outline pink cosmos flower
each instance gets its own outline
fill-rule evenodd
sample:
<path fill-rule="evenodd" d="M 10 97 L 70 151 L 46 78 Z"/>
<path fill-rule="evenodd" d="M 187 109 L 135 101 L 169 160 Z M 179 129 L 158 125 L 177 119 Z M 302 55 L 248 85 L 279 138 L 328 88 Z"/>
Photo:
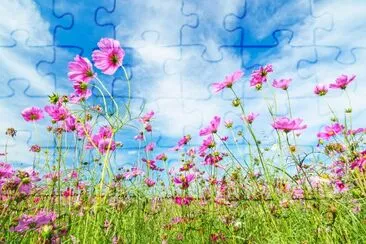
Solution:
<path fill-rule="evenodd" d="M 0 162 L 0 179 L 5 178 L 9 178 L 13 176 L 14 172 L 14 171 L 11 165 L 4 162 Z"/>
<path fill-rule="evenodd" d="M 40 120 L 44 117 L 42 109 L 41 109 L 38 107 L 31 107 L 24 109 L 21 114 L 25 121 L 36 121 Z"/>
<path fill-rule="evenodd" d="M 287 133 L 291 131 L 298 130 L 302 130 L 308 127 L 306 126 L 308 125 L 302 125 L 300 124 L 304 121 L 302 119 L 298 118 L 294 119 L 290 119 L 286 117 L 280 117 L 282 118 L 277 118 L 272 125 L 273 128 L 277 130 L 281 130 Z"/>
<path fill-rule="evenodd" d="M 223 159 L 223 156 L 219 154 L 219 155 L 208 154 L 205 158 L 203 164 L 204 165 L 211 165 L 215 167 L 224 169 L 224 167 L 218 163 Z"/>
<path fill-rule="evenodd" d="M 88 89 L 88 83 L 83 81 L 74 81 L 73 85 L 74 91 L 69 97 L 71 102 L 76 103 L 86 100 L 92 95 L 92 93 L 90 89 Z"/>
<path fill-rule="evenodd" d="M 298 187 L 297 187 L 293 189 L 292 194 L 292 198 L 295 199 L 303 199 L 304 197 L 304 193 L 303 189 L 302 189 Z"/>
<path fill-rule="evenodd" d="M 76 123 L 76 133 L 79 138 L 83 138 L 88 136 L 90 137 L 92 132 L 92 128 L 90 124 L 88 123 L 83 124 L 81 123 Z"/>
<path fill-rule="evenodd" d="M 161 169 L 156 165 L 156 161 L 155 160 L 151 160 L 143 158 L 142 157 L 142 161 L 146 163 L 147 167 L 151 169 L 152 170 L 162 171 L 162 169 Z"/>
<path fill-rule="evenodd" d="M 151 111 L 147 113 L 139 119 L 141 121 L 139 122 L 145 123 L 150 122 L 150 121 L 154 115 L 155 114 L 154 111 Z"/>
<path fill-rule="evenodd" d="M 63 196 L 66 198 L 72 197 L 74 195 L 74 191 L 73 188 L 66 187 L 68 188 L 64 191 L 63 192 Z"/>
<path fill-rule="evenodd" d="M 362 156 L 356 159 L 351 163 L 350 168 L 353 170 L 357 169 L 361 172 L 365 172 L 366 168 L 366 157 L 364 156 Z"/>
<path fill-rule="evenodd" d="M 250 113 L 246 116 L 241 117 L 249 124 L 252 124 L 256 117 L 260 116 L 259 115 L 258 113 L 254 113 L 252 112 Z"/>
<path fill-rule="evenodd" d="M 190 183 L 195 179 L 195 175 L 193 174 L 189 174 L 187 175 L 182 175 L 174 178 L 173 181 L 176 185 L 180 185 L 181 189 L 186 189 L 188 188 Z"/>
<path fill-rule="evenodd" d="M 216 133 L 221 120 L 222 119 L 218 116 L 215 116 L 212 121 L 211 121 L 209 126 L 200 130 L 199 135 L 202 136 L 208 135 L 214 133 Z"/>
<path fill-rule="evenodd" d="M 168 159 L 166 154 L 164 153 L 162 153 L 156 156 L 156 160 L 166 161 Z"/>
<path fill-rule="evenodd" d="M 317 84 L 319 85 L 316 85 L 314 89 L 314 93 L 317 95 L 322 96 L 326 95 L 328 91 L 328 89 L 327 85 L 321 84 Z"/>
<path fill-rule="evenodd" d="M 147 186 L 150 187 L 154 186 L 156 183 L 155 181 L 149 178 L 145 178 L 145 180 L 144 181 Z"/>
<path fill-rule="evenodd" d="M 48 212 L 44 210 L 41 211 L 37 213 L 38 214 L 34 216 L 28 215 L 24 215 L 18 219 L 18 225 L 11 229 L 11 231 L 18 232 L 24 232 L 31 229 L 39 229 L 43 226 L 45 225 L 52 224 L 56 219 L 56 214 L 52 212 Z"/>
<path fill-rule="evenodd" d="M 329 87 L 332 88 L 339 89 L 343 89 L 344 91 L 348 85 L 348 84 L 354 80 L 356 76 L 354 75 L 353 75 L 349 77 L 346 75 L 342 75 L 336 79 L 335 83 L 331 83 Z"/>
<path fill-rule="evenodd" d="M 215 89 L 214 92 L 217 93 L 224 89 L 225 88 L 231 88 L 234 83 L 241 78 L 244 74 L 245 73 L 239 70 L 225 77 L 225 80 L 221 82 L 211 84 L 213 85 L 211 86 Z"/>
<path fill-rule="evenodd" d="M 337 193 L 342 193 L 348 191 L 348 189 L 347 185 L 340 180 L 336 180 L 334 183 L 335 191 Z"/>
<path fill-rule="evenodd" d="M 71 81 L 79 81 L 88 82 L 94 78 L 95 77 L 95 73 L 93 71 L 91 62 L 86 58 L 76 55 L 76 56 L 73 61 L 70 62 L 68 66 L 69 69 L 68 76 Z"/>
<path fill-rule="evenodd" d="M 68 132 L 75 131 L 76 129 L 76 119 L 73 115 L 69 115 L 65 120 L 63 124 L 63 126 L 66 132 Z"/>
<path fill-rule="evenodd" d="M 115 141 L 112 140 L 112 138 L 108 138 L 104 139 L 104 138 L 99 140 L 97 145 L 100 153 L 104 154 L 108 152 L 113 151 L 116 149 L 116 145 Z"/>
<path fill-rule="evenodd" d="M 32 145 L 29 151 L 33 152 L 38 153 L 41 151 L 41 147 L 38 145 Z"/>
<path fill-rule="evenodd" d="M 65 120 L 69 115 L 69 111 L 60 103 L 56 103 L 58 104 L 45 106 L 45 110 L 51 118 L 55 121 L 60 121 Z"/>
<path fill-rule="evenodd" d="M 177 196 L 174 198 L 174 202 L 178 205 L 182 206 L 185 205 L 191 205 L 189 204 L 193 201 L 193 197 L 188 196 L 186 197 L 181 196 Z"/>
<path fill-rule="evenodd" d="M 149 151 L 153 151 L 155 146 L 156 145 L 152 142 L 153 143 L 149 143 L 145 148 L 145 151 L 148 152 Z"/>
<path fill-rule="evenodd" d="M 353 130 L 351 129 L 347 131 L 347 135 L 356 135 L 362 133 L 366 133 L 366 128 L 360 128 Z"/>
<path fill-rule="evenodd" d="M 109 38 L 102 38 L 97 44 L 100 50 L 95 50 L 92 54 L 92 58 L 94 62 L 96 67 L 101 70 L 105 74 L 109 75 L 113 75 L 122 64 L 124 56 L 125 56 L 125 52 L 121 47 L 119 41 Z"/>
<path fill-rule="evenodd" d="M 138 132 L 140 133 L 133 138 L 136 140 L 142 141 L 144 137 L 144 132 Z"/>
<path fill-rule="evenodd" d="M 200 155 L 204 155 L 206 150 L 209 148 L 213 148 L 215 145 L 215 143 L 212 136 L 211 135 L 205 139 L 204 140 L 199 148 L 199 151 Z"/>
<path fill-rule="evenodd" d="M 273 87 L 278 88 L 285 90 L 287 90 L 289 86 L 289 85 L 292 81 L 292 79 L 281 79 L 279 80 L 274 80 L 272 84 Z"/>
<path fill-rule="evenodd" d="M 318 138 L 321 139 L 329 140 L 332 137 L 339 134 L 340 133 L 344 130 L 344 126 L 338 123 L 336 123 L 330 126 L 326 126 L 324 130 L 324 132 L 319 132 L 317 135 Z"/>
<path fill-rule="evenodd" d="M 267 81 L 267 75 L 271 72 L 273 72 L 273 69 L 271 64 L 268 65 L 260 67 L 260 69 L 253 71 L 251 75 L 250 86 L 260 86 L 265 82 Z"/>
<path fill-rule="evenodd" d="M 141 170 L 141 169 L 134 167 L 132 169 L 124 173 L 123 175 L 126 180 L 129 180 L 136 177 L 140 175 L 144 175 L 144 171 Z"/>

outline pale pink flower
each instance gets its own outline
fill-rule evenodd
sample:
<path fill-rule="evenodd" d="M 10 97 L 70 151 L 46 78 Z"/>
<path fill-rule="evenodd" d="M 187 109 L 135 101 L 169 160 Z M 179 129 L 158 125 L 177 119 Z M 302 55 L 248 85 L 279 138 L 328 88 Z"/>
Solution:
<path fill-rule="evenodd" d="M 277 80 L 275 78 L 272 84 L 273 87 L 278 88 L 285 90 L 287 90 L 289 86 L 292 81 L 292 79 L 283 79 Z"/>
<path fill-rule="evenodd" d="M 148 152 L 149 151 L 153 151 L 155 146 L 155 143 L 151 142 L 153 143 L 149 143 L 145 148 L 145 151 Z"/>
<path fill-rule="evenodd" d="M 99 69 L 105 74 L 109 75 L 113 75 L 122 64 L 124 56 L 125 56 L 125 52 L 121 47 L 119 41 L 109 38 L 102 38 L 97 44 L 100 49 L 101 50 L 97 50 L 93 51 L 92 56 L 95 66 Z"/>
<path fill-rule="evenodd" d="M 302 189 L 298 187 L 297 187 L 293 189 L 292 194 L 292 198 L 295 199 L 303 199 L 304 197 L 304 193 L 303 189 Z"/>
<path fill-rule="evenodd" d="M 156 160 L 166 161 L 168 159 L 166 154 L 164 153 L 162 153 L 156 156 Z"/>
<path fill-rule="evenodd" d="M 319 132 L 317 135 L 318 138 L 321 139 L 329 140 L 330 138 L 335 136 L 342 132 L 344 130 L 344 126 L 338 123 L 336 123 L 329 126 L 325 126 L 324 132 Z"/>
<path fill-rule="evenodd" d="M 76 55 L 76 56 L 73 61 L 69 62 L 68 68 L 69 68 L 68 76 L 71 81 L 79 81 L 88 82 L 94 78 L 95 77 L 95 73 L 93 71 L 91 62 L 86 58 Z"/>
<path fill-rule="evenodd" d="M 345 183 L 340 180 L 336 180 L 334 183 L 335 191 L 337 193 L 342 193 L 348 191 L 349 188 L 348 187 Z"/>
<path fill-rule="evenodd" d="M 241 78 L 244 74 L 245 73 L 239 70 L 225 77 L 225 80 L 221 82 L 213 83 L 212 86 L 214 88 L 214 92 L 217 93 L 224 89 L 225 88 L 231 88 L 233 84 Z"/>
<path fill-rule="evenodd" d="M 38 107 L 31 107 L 24 109 L 21 114 L 25 121 L 36 121 L 40 120 L 44 117 L 42 109 L 41 109 Z"/>
<path fill-rule="evenodd" d="M 219 116 L 215 116 L 212 121 L 211 121 L 209 126 L 200 130 L 199 135 L 202 136 L 208 135 L 214 133 L 216 133 L 218 129 L 219 123 L 220 125 L 221 118 Z"/>
<path fill-rule="evenodd" d="M 150 122 L 150 121 L 154 115 L 155 114 L 154 111 L 151 111 L 147 113 L 139 119 L 141 121 L 139 122 L 145 123 Z"/>
<path fill-rule="evenodd" d="M 327 85 L 321 84 L 317 84 L 319 85 L 316 85 L 314 89 L 314 93 L 317 95 L 322 96 L 326 95 L 328 91 L 328 89 Z"/>
<path fill-rule="evenodd" d="M 147 186 L 150 187 L 154 186 L 156 183 L 155 181 L 150 178 L 145 178 L 144 181 Z"/>
<path fill-rule="evenodd" d="M 141 170 L 141 169 L 134 167 L 132 169 L 124 173 L 123 175 L 126 180 L 129 180 L 136 177 L 140 175 L 144 175 L 144 171 Z"/>
<path fill-rule="evenodd" d="M 287 133 L 291 131 L 298 130 L 302 130 L 308 127 L 306 126 L 308 125 L 302 125 L 300 124 L 304 121 L 302 119 L 298 118 L 294 119 L 290 119 L 286 117 L 280 117 L 282 118 L 277 118 L 272 125 L 273 128 L 277 130 L 281 130 Z"/>
<path fill-rule="evenodd" d="M 243 116 L 242 119 L 244 119 L 248 124 L 252 124 L 253 122 L 259 115 L 258 113 L 254 113 L 253 112 L 249 113 L 247 116 Z"/>
<path fill-rule="evenodd" d="M 356 76 L 354 75 L 353 75 L 349 77 L 346 75 L 342 75 L 336 79 L 335 83 L 331 83 L 329 87 L 332 88 L 341 89 L 345 90 L 348 85 L 348 84 L 354 80 Z"/>

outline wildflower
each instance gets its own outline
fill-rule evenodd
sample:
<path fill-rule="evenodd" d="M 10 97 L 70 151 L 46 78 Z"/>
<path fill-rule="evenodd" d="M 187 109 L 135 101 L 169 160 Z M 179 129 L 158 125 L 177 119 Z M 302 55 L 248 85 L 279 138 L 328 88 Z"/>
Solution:
<path fill-rule="evenodd" d="M 145 172 L 140 169 L 135 167 L 132 168 L 132 169 L 124 173 L 123 176 L 126 180 L 129 180 L 136 177 L 140 175 L 143 175 L 144 173 Z"/>
<path fill-rule="evenodd" d="M 217 93 L 224 89 L 225 88 L 231 88 L 233 84 L 241 78 L 244 74 L 245 73 L 239 70 L 225 77 L 225 80 L 221 82 L 211 84 L 213 85 L 211 86 L 215 89 L 214 92 Z"/>
<path fill-rule="evenodd" d="M 38 121 L 44 118 L 43 111 L 38 107 L 30 107 L 25 109 L 24 109 L 21 114 L 23 116 L 24 120 L 28 122 L 31 121 Z"/>
<path fill-rule="evenodd" d="M 156 160 L 160 160 L 165 161 L 168 159 L 166 154 L 162 153 L 156 156 Z"/>
<path fill-rule="evenodd" d="M 49 105 L 44 108 L 46 112 L 53 120 L 57 122 L 57 121 L 61 121 L 66 119 L 69 115 L 69 111 L 63 105 L 59 103 L 58 103 L 54 105 Z"/>
<path fill-rule="evenodd" d="M 342 75 L 336 79 L 335 83 L 331 83 L 329 87 L 332 88 L 338 89 L 342 89 L 345 90 L 348 84 L 354 80 L 356 76 L 354 75 L 353 75 L 349 77 L 346 75 Z"/>
<path fill-rule="evenodd" d="M 199 148 L 199 152 L 200 154 L 204 154 L 207 149 L 209 148 L 213 148 L 215 145 L 215 143 L 212 136 L 211 135 L 205 139 L 204 140 Z"/>
<path fill-rule="evenodd" d="M 328 89 L 327 85 L 321 84 L 317 84 L 319 85 L 316 85 L 314 89 L 314 93 L 317 95 L 322 96 L 326 95 L 328 91 Z"/>
<path fill-rule="evenodd" d="M 364 172 L 366 168 L 366 157 L 364 156 L 362 156 L 356 159 L 351 163 L 350 168 L 353 170 L 357 169 L 361 172 Z"/>
<path fill-rule="evenodd" d="M 221 120 L 222 119 L 218 116 L 215 116 L 212 121 L 211 121 L 209 126 L 200 130 L 199 135 L 202 136 L 208 135 L 214 133 L 216 133 Z"/>
<path fill-rule="evenodd" d="M 205 156 L 204 162 L 203 165 L 210 165 L 220 168 L 225 168 L 218 163 L 223 159 L 223 156 L 217 153 L 212 153 L 214 154 L 209 154 Z"/>
<path fill-rule="evenodd" d="M 81 101 L 84 101 L 89 98 L 92 94 L 91 90 L 89 89 L 88 88 L 88 83 L 83 81 L 75 81 L 73 85 L 74 91 L 75 92 L 71 94 L 69 98 L 71 103 L 77 103 Z"/>
<path fill-rule="evenodd" d="M 302 130 L 308 127 L 306 126 L 308 125 L 302 125 L 300 124 L 304 121 L 302 119 L 298 118 L 294 119 L 290 119 L 285 117 L 280 117 L 282 118 L 277 118 L 272 125 L 273 128 L 277 130 L 281 130 L 287 133 L 291 131 L 298 130 Z"/>
<path fill-rule="evenodd" d="M 139 132 L 139 134 L 134 137 L 135 140 L 139 140 L 142 141 L 144 137 L 144 132 Z"/>
<path fill-rule="evenodd" d="M 291 84 L 292 79 L 282 79 L 280 80 L 274 80 L 272 84 L 273 87 L 278 88 L 285 90 L 287 90 L 289 86 L 290 82 Z"/>
<path fill-rule="evenodd" d="M 67 187 L 67 189 L 63 192 L 63 196 L 66 198 L 71 197 L 74 195 L 74 190 L 71 188 Z"/>
<path fill-rule="evenodd" d="M 150 121 L 154 115 L 155 114 L 154 111 L 151 111 L 147 113 L 139 119 L 141 121 L 139 122 L 145 123 L 150 122 Z"/>
<path fill-rule="evenodd" d="M 190 161 L 185 162 L 182 166 L 182 167 L 179 168 L 179 171 L 183 172 L 184 171 L 188 171 L 193 168 L 194 164 Z"/>
<path fill-rule="evenodd" d="M 180 185 L 182 189 L 186 189 L 188 188 L 190 183 L 195 179 L 195 175 L 193 174 L 189 174 L 187 175 L 182 175 L 174 178 L 173 180 L 176 185 Z"/>
<path fill-rule="evenodd" d="M 0 179 L 7 178 L 9 178 L 13 176 L 14 172 L 14 171 L 11 165 L 4 162 L 0 162 Z M 0 187 L 1 185 L 1 180 L 0 182 Z"/>
<path fill-rule="evenodd" d="M 302 189 L 298 187 L 297 187 L 293 189 L 292 196 L 293 199 L 303 199 L 304 197 L 304 193 L 303 189 Z"/>
<path fill-rule="evenodd" d="M 144 181 L 147 186 L 150 187 L 154 186 L 156 183 L 155 181 L 149 178 L 145 178 L 145 180 Z"/>
<path fill-rule="evenodd" d="M 109 38 L 102 38 L 97 44 L 100 50 L 95 50 L 92 54 L 92 58 L 94 62 L 96 67 L 101 70 L 105 74 L 109 75 L 113 75 L 120 66 L 122 66 L 123 59 L 125 55 L 125 51 L 120 47 L 120 45 L 119 41 Z"/>
<path fill-rule="evenodd" d="M 254 113 L 252 112 L 250 113 L 246 116 L 242 116 L 242 119 L 248 123 L 248 124 L 252 124 L 253 122 L 259 115 L 258 113 Z"/>
<path fill-rule="evenodd" d="M 338 123 L 335 123 L 330 126 L 326 126 L 324 130 L 324 132 L 319 132 L 317 135 L 318 138 L 321 139 L 329 140 L 332 137 L 339 134 L 340 133 L 344 130 L 344 126 Z"/>
<path fill-rule="evenodd" d="M 148 152 L 149 151 L 153 151 L 155 146 L 156 145 L 152 142 L 153 143 L 149 143 L 145 148 L 145 151 Z"/>
<path fill-rule="evenodd" d="M 108 138 L 104 139 L 100 139 L 97 144 L 99 152 L 103 154 L 108 153 L 110 151 L 114 151 L 116 148 L 116 143 L 111 139 L 113 138 Z"/>
<path fill-rule="evenodd" d="M 345 183 L 344 183 L 340 180 L 336 180 L 334 184 L 335 188 L 335 192 L 338 193 L 342 193 L 348 191 L 348 188 Z"/>
<path fill-rule="evenodd" d="M 41 147 L 38 145 L 32 145 L 29 151 L 33 152 L 38 153 L 41 151 Z"/>
<path fill-rule="evenodd" d="M 185 197 L 181 196 L 177 196 L 174 198 L 174 202 L 179 205 L 181 206 L 186 205 L 190 205 L 193 200 L 193 197 L 187 196 Z"/>
<path fill-rule="evenodd" d="M 93 71 L 91 62 L 86 58 L 78 55 L 76 55 L 73 62 L 72 60 L 68 65 L 69 70 L 68 74 L 68 78 L 72 81 L 76 81 L 81 82 L 81 81 L 85 82 L 89 82 L 91 80 L 95 77 L 95 73 Z"/>
<path fill-rule="evenodd" d="M 366 133 L 366 128 L 357 128 L 359 129 L 351 130 L 353 129 L 348 130 L 347 135 L 356 135 L 360 133 Z"/>
<path fill-rule="evenodd" d="M 84 123 L 76 123 L 75 127 L 77 136 L 78 136 L 78 138 L 90 137 L 92 132 L 92 129 L 90 124 L 88 123 L 82 124 Z"/>
<path fill-rule="evenodd" d="M 267 81 L 267 75 L 271 72 L 273 72 L 273 69 L 271 64 L 268 65 L 260 67 L 260 69 L 253 71 L 251 75 L 250 86 L 254 86 L 258 89 L 260 89 L 263 83 Z"/>
<path fill-rule="evenodd" d="M 75 131 L 76 129 L 76 119 L 73 115 L 69 115 L 65 120 L 63 126 L 63 127 L 67 133 L 68 132 Z"/>
<path fill-rule="evenodd" d="M 11 231 L 18 232 L 24 232 L 31 229 L 39 229 L 43 226 L 50 224 L 52 224 L 56 219 L 56 214 L 52 212 L 48 212 L 43 210 L 39 212 L 35 216 L 27 215 L 23 215 L 18 221 L 18 225 L 12 228 Z"/>
<path fill-rule="evenodd" d="M 162 171 L 162 169 L 161 169 L 156 165 L 156 161 L 155 160 L 151 160 L 143 158 L 142 157 L 142 161 L 146 163 L 147 167 L 151 169 L 152 170 Z"/>

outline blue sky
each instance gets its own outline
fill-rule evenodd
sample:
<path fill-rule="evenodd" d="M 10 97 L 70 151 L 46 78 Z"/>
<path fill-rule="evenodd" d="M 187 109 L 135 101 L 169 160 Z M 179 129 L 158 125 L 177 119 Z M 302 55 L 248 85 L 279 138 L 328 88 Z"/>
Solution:
<path fill-rule="evenodd" d="M 330 83 L 341 74 L 357 74 L 357 80 L 349 88 L 354 114 L 354 126 L 362 126 L 364 107 L 365 81 L 366 37 L 366 24 L 365 20 L 366 2 L 361 0 L 313 1 L 309 0 L 291 1 L 252 1 L 234 0 L 230 1 L 164 0 L 77 1 L 57 0 L 3 0 L 0 9 L 0 113 L 6 116 L 0 123 L 0 132 L 14 126 L 19 132 L 16 140 L 10 142 L 10 159 L 15 162 L 29 162 L 33 156 L 28 152 L 28 144 L 39 143 L 45 146 L 52 146 L 52 138 L 43 138 L 41 142 L 31 126 L 23 121 L 19 114 L 24 107 L 35 105 L 42 106 L 46 104 L 48 94 L 55 90 L 61 93 L 71 93 L 71 85 L 67 78 L 67 64 L 77 53 L 89 57 L 100 37 L 113 37 L 119 40 L 126 51 L 125 65 L 129 73 L 133 88 L 133 106 L 137 111 L 144 101 L 148 110 L 153 109 L 156 115 L 154 136 L 161 150 L 171 147 L 179 137 L 187 133 L 197 136 L 197 130 L 215 115 L 238 121 L 237 115 L 231 106 L 230 93 L 214 95 L 209 88 L 210 84 L 222 80 L 227 74 L 239 69 L 245 70 L 245 79 L 236 85 L 237 92 L 247 100 L 247 110 L 261 113 L 255 128 L 266 143 L 270 144 L 272 132 L 266 110 L 266 104 L 271 103 L 273 96 L 268 90 L 258 93 L 249 88 L 248 79 L 250 72 L 262 64 L 273 63 L 275 72 L 270 78 L 293 78 L 293 83 L 290 89 L 294 115 L 303 118 L 309 127 L 301 140 L 302 145 L 315 145 L 315 132 L 330 121 L 326 103 L 320 101 L 312 95 L 313 86 L 318 83 Z M 101 77 L 113 94 L 121 99 L 127 95 L 125 79 L 118 72 L 116 78 Z M 336 91 L 331 91 L 326 101 L 341 115 L 347 102 L 345 96 Z M 278 115 L 287 115 L 285 94 L 278 90 L 275 95 L 279 101 Z M 120 138 L 127 145 L 133 145 L 130 138 L 134 132 L 127 132 Z M 127 149 L 118 156 L 122 161 L 126 154 L 133 154 L 133 150 Z M 1 133 L 0 146 L 5 144 L 5 136 Z"/>

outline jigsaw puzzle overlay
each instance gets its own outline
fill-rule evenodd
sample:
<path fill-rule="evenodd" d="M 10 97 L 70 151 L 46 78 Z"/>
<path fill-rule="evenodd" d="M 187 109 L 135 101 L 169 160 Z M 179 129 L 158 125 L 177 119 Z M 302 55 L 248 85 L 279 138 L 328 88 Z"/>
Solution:
<path fill-rule="evenodd" d="M 50 92 L 69 93 L 72 87 L 67 78 L 67 63 L 77 54 L 89 57 L 100 37 L 118 38 L 126 52 L 125 65 L 132 85 L 132 106 L 138 108 L 144 106 L 157 114 L 155 135 L 158 151 L 164 151 L 174 146 L 178 138 L 187 133 L 197 135 L 199 128 L 217 114 L 226 119 L 235 119 L 235 112 L 226 113 L 230 108 L 232 97 L 226 91 L 221 95 L 213 95 L 209 84 L 222 80 L 227 74 L 241 68 L 245 73 L 245 81 L 237 84 L 239 95 L 247 100 L 248 111 L 266 112 L 266 104 L 262 102 L 265 95 L 271 101 L 270 94 L 259 93 L 249 87 L 247 80 L 252 70 L 268 63 L 273 63 L 277 78 L 293 78 L 293 85 L 289 88 L 297 116 L 302 117 L 307 121 L 309 136 L 302 139 L 304 146 L 314 146 L 316 138 L 312 137 L 330 116 L 326 104 L 321 105 L 311 92 L 315 84 L 332 82 L 340 74 L 357 74 L 356 82 L 349 89 L 355 115 L 354 126 L 362 126 L 364 108 L 362 102 L 366 93 L 364 66 L 366 55 L 366 41 L 364 16 L 366 5 L 362 0 L 338 1 L 301 0 L 297 1 L 212 0 L 208 1 L 194 0 L 84 0 L 80 1 L 62 0 L 3 0 L 0 9 L 1 18 L 0 35 L 0 112 L 3 116 L 0 123 L 0 148 L 9 143 L 10 160 L 27 166 L 33 154 L 17 153 L 28 151 L 29 146 L 35 143 L 47 148 L 54 148 L 53 138 L 40 138 L 32 127 L 23 121 L 20 114 L 23 108 L 35 104 L 42 106 L 46 104 Z M 127 97 L 126 78 L 119 72 L 119 78 L 101 77 L 106 86 L 117 100 L 124 101 Z M 130 131 L 121 139 L 125 146 L 116 157 L 117 161 L 129 156 L 138 145 L 132 139 L 135 132 Z M 327 98 L 330 104 L 342 112 L 346 98 L 334 93 Z M 264 143 L 271 144 L 266 139 L 273 131 L 268 125 L 258 123 L 255 129 L 261 132 Z M 6 141 L 4 131 L 9 127 L 16 127 L 19 136 L 10 143 Z M 93 90 L 93 101 L 98 102 L 101 98 L 97 90 Z M 278 115 L 287 115 L 286 106 L 278 111 Z M 278 99 L 285 99 L 285 94 L 277 93 Z"/>

